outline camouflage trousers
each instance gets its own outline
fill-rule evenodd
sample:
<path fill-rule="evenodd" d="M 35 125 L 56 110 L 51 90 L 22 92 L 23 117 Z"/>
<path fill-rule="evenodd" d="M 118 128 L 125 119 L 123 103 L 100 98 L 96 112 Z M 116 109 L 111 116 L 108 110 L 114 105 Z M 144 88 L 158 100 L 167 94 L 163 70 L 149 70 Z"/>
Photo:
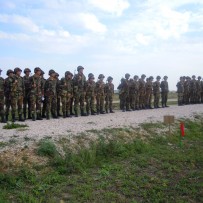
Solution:
<path fill-rule="evenodd" d="M 145 93 L 146 92 L 142 91 L 140 92 L 139 93 L 139 108 L 141 108 L 145 107 Z"/>
<path fill-rule="evenodd" d="M 95 96 L 93 94 L 89 94 L 87 93 L 85 97 L 86 105 L 86 112 L 89 113 L 90 109 L 92 113 L 93 112 L 95 111 Z"/>
<path fill-rule="evenodd" d="M 82 91 L 74 93 L 74 111 L 77 112 L 79 111 L 79 104 L 80 106 L 80 110 L 84 112 L 85 103 L 84 105 L 85 99 L 85 93 Z"/>
<path fill-rule="evenodd" d="M 102 94 L 97 94 L 96 97 L 96 108 L 98 112 L 101 111 L 105 110 L 104 109 L 104 102 L 105 96 Z"/>
<path fill-rule="evenodd" d="M 200 103 L 201 101 L 201 92 L 199 91 L 197 91 L 196 98 L 196 103 Z"/>
<path fill-rule="evenodd" d="M 60 112 L 61 102 L 61 98 L 58 94 L 57 96 L 57 112 Z"/>
<path fill-rule="evenodd" d="M 6 109 L 5 112 L 6 115 L 9 115 L 10 107 L 11 107 L 11 103 L 10 96 L 8 95 L 6 95 L 5 100 Z"/>
<path fill-rule="evenodd" d="M 57 99 L 56 95 L 48 95 L 50 96 L 46 96 L 46 114 L 49 115 L 51 111 L 52 115 L 56 115 L 57 111 Z"/>
<path fill-rule="evenodd" d="M 113 95 L 107 95 L 105 98 L 105 109 L 106 111 L 110 110 L 110 112 L 113 108 Z"/>
<path fill-rule="evenodd" d="M 43 106 L 42 104 L 42 116 L 45 116 L 47 103 L 46 100 L 46 96 L 42 102 Z"/>
<path fill-rule="evenodd" d="M 146 91 L 145 98 L 145 106 L 147 107 L 151 107 L 152 97 L 152 92 L 150 91 Z"/>
<path fill-rule="evenodd" d="M 23 97 L 22 93 L 16 93 L 15 92 L 11 93 L 10 97 L 11 101 L 11 106 L 12 114 L 15 114 L 16 113 L 16 109 L 18 109 L 18 114 L 22 114 L 23 102 Z"/>
<path fill-rule="evenodd" d="M 120 94 L 119 99 L 120 97 L 120 106 L 121 110 L 126 110 L 127 108 L 127 98 L 129 98 L 129 95 L 125 93 L 121 93 L 123 94 Z"/>
<path fill-rule="evenodd" d="M 201 103 L 203 103 L 203 92 L 201 92 Z"/>
<path fill-rule="evenodd" d="M 183 103 L 183 93 L 181 92 L 182 93 L 178 93 L 178 105 L 182 105 Z"/>
<path fill-rule="evenodd" d="M 30 106 L 31 114 L 34 114 L 36 112 L 37 113 L 41 113 L 41 95 L 30 95 Z"/>
<path fill-rule="evenodd" d="M 66 113 L 70 114 L 70 109 L 71 101 L 71 97 L 72 97 L 70 93 L 65 93 L 67 94 L 63 93 L 65 94 L 61 95 L 62 108 L 62 112 L 64 113 L 68 112 Z"/>
<path fill-rule="evenodd" d="M 31 105 L 29 92 L 25 92 L 25 95 L 23 101 L 23 113 L 26 114 L 27 108 L 28 106 L 28 111 L 30 114 L 31 110 Z"/>
<path fill-rule="evenodd" d="M 161 93 L 162 103 L 162 107 L 165 106 L 166 106 L 168 98 L 168 92 L 163 92 Z"/>
<path fill-rule="evenodd" d="M 0 92 L 0 115 L 4 115 L 5 112 L 4 109 L 5 102 L 4 97 L 4 93 L 2 92 Z"/>
<path fill-rule="evenodd" d="M 190 94 L 187 90 L 186 92 L 184 92 L 183 96 L 183 100 L 184 104 L 189 104 L 190 102 Z"/>
<path fill-rule="evenodd" d="M 138 108 L 138 97 L 136 93 L 130 92 L 129 95 L 130 104 L 129 104 L 131 109 L 136 110 L 134 109 Z"/>
<path fill-rule="evenodd" d="M 154 93 L 154 108 L 155 108 L 159 107 L 160 95 L 160 93 L 158 92 L 156 93 Z"/>
<path fill-rule="evenodd" d="M 190 102 L 194 104 L 196 101 L 196 91 L 192 91 L 191 93 L 190 91 Z"/>

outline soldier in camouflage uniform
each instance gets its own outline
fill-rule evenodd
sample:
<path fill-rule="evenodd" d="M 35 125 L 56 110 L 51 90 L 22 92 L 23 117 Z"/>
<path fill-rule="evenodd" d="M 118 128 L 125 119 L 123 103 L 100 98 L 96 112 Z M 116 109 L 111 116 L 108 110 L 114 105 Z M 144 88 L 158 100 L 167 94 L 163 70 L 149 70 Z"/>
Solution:
<path fill-rule="evenodd" d="M 201 103 L 203 103 L 203 79 L 201 82 Z"/>
<path fill-rule="evenodd" d="M 161 77 L 159 75 L 158 77 L 157 75 L 156 80 L 153 84 L 153 88 L 154 100 L 154 108 L 160 108 L 159 104 L 160 96 L 160 81 Z"/>
<path fill-rule="evenodd" d="M 78 117 L 79 108 L 79 104 L 80 104 L 80 108 L 81 116 L 86 116 L 88 115 L 84 112 L 85 106 L 84 102 L 85 100 L 85 88 L 86 78 L 84 74 L 83 73 L 84 68 L 82 66 L 78 66 L 77 69 L 78 73 L 76 74 L 75 75 L 73 79 L 73 84 L 74 100 L 74 106 L 75 116 Z"/>
<path fill-rule="evenodd" d="M 186 105 L 190 103 L 190 79 L 187 75 L 185 82 L 184 80 L 184 95 L 183 93 L 184 100 L 184 104 L 186 104 Z"/>
<path fill-rule="evenodd" d="M 145 100 L 146 104 L 145 102 L 145 107 L 148 109 L 152 109 L 151 103 L 152 99 L 153 87 L 153 77 L 151 76 L 145 81 L 147 81 L 145 85 L 145 91 L 146 91 L 145 96 L 146 98 Z"/>
<path fill-rule="evenodd" d="M 198 76 L 198 80 L 196 82 L 196 103 L 201 103 L 201 76 Z"/>
<path fill-rule="evenodd" d="M 180 81 L 178 82 L 176 86 L 177 86 L 178 100 L 178 106 L 180 106 L 184 105 L 183 102 L 184 87 L 184 81 L 183 77 L 180 77 Z"/>
<path fill-rule="evenodd" d="M 135 110 L 139 110 L 139 78 L 136 74 L 133 79 L 134 79 L 135 92 L 134 95 L 135 96 L 134 101 L 134 106 Z"/>
<path fill-rule="evenodd" d="M 23 78 L 20 76 L 22 71 L 21 69 L 17 67 L 17 68 L 14 69 L 14 73 L 15 75 L 11 78 L 9 80 L 10 97 L 11 101 L 12 117 L 12 122 L 15 122 L 16 120 L 15 116 L 16 110 L 16 106 L 18 107 L 18 111 L 19 121 L 24 121 L 24 120 L 22 116 L 23 99 L 24 95 L 24 85 Z"/>
<path fill-rule="evenodd" d="M 49 76 L 51 76 L 46 80 L 44 88 L 44 92 L 46 99 L 47 104 L 46 113 L 46 117 L 48 121 L 50 118 L 50 111 L 52 115 L 56 120 L 58 118 L 57 113 L 57 95 L 56 91 L 57 81 L 55 78 L 55 71 L 51 69 L 49 72 Z"/>
<path fill-rule="evenodd" d="M 168 80 L 167 82 L 168 77 L 167 76 L 163 76 L 165 77 L 162 79 L 164 79 L 161 83 L 160 88 L 161 86 L 161 90 L 162 104 L 162 108 L 167 107 L 169 107 L 167 105 L 168 95 L 169 89 L 168 84 Z"/>
<path fill-rule="evenodd" d="M 60 113 L 61 100 L 60 93 L 61 92 L 60 85 L 59 74 L 57 73 L 56 72 L 55 77 L 57 81 L 57 87 L 56 85 L 57 94 L 57 115 L 58 117 L 62 116 Z"/>
<path fill-rule="evenodd" d="M 130 103 L 129 88 L 129 83 L 130 75 L 131 74 L 127 73 L 125 74 L 125 78 L 127 85 L 128 88 L 126 90 L 126 111 L 131 111 L 130 107 Z"/>
<path fill-rule="evenodd" d="M 98 77 L 99 80 L 96 83 L 96 102 L 97 114 L 105 114 L 104 107 L 105 92 L 104 94 L 105 83 L 103 81 L 105 77 L 103 74 L 100 74 Z"/>
<path fill-rule="evenodd" d="M 25 74 L 23 77 L 24 84 L 25 88 L 25 93 L 23 103 L 23 108 L 24 120 L 25 118 L 26 120 L 27 116 L 26 110 L 27 112 L 27 108 L 28 106 L 28 119 L 31 119 L 30 101 L 30 86 L 29 81 L 31 70 L 29 68 L 25 68 L 24 70 L 24 74 Z"/>
<path fill-rule="evenodd" d="M 130 107 L 134 112 L 135 108 L 135 84 L 133 79 L 130 79 L 128 84 L 129 86 L 129 95 L 130 103 Z"/>
<path fill-rule="evenodd" d="M 4 80 L 1 76 L 1 74 L 2 70 L 0 68 L 0 111 L 1 121 L 2 123 L 6 123 L 5 115 L 4 106 L 5 102 L 4 97 L 4 85 L 5 81 Z"/>
<path fill-rule="evenodd" d="M 139 80 L 139 92 L 138 90 L 139 94 L 139 109 L 145 109 L 145 97 L 146 91 L 145 86 L 146 82 L 145 81 L 146 75 L 144 74 L 142 74 L 140 79 Z"/>
<path fill-rule="evenodd" d="M 91 73 L 89 74 L 88 75 L 88 79 L 85 84 L 85 90 L 86 94 L 85 98 L 86 104 L 86 109 L 87 115 L 90 115 L 90 109 L 91 111 L 91 115 L 96 115 L 95 110 L 95 94 L 96 84 L 94 80 L 95 79 L 93 74 Z"/>
<path fill-rule="evenodd" d="M 105 86 L 104 91 L 106 96 L 105 97 L 105 107 L 106 113 L 111 112 L 109 113 L 114 113 L 113 108 L 113 104 L 114 88 L 114 84 L 112 83 L 113 79 L 110 75 L 107 79 L 107 82 Z"/>
<path fill-rule="evenodd" d="M 61 79 L 60 84 L 60 93 L 62 104 L 62 106 L 63 118 L 70 117 L 71 117 L 70 112 L 70 105 L 71 99 L 73 96 L 73 89 L 72 78 L 73 74 L 69 71 L 66 71 L 65 73 L 65 77 Z"/>
<path fill-rule="evenodd" d="M 190 90 L 191 104 L 195 104 L 196 100 L 196 78 L 195 80 L 196 76 L 194 75 L 193 74 L 192 79 L 190 82 Z"/>
<path fill-rule="evenodd" d="M 46 118 L 46 99 L 43 94 L 42 101 L 42 105 L 43 103 L 42 108 L 42 115 L 41 116 L 42 118 Z M 44 73 L 45 74 L 43 70 L 41 70 L 41 74 L 42 88 L 44 91 L 44 87 L 46 80 L 44 77 Z"/>
<path fill-rule="evenodd" d="M 37 120 L 42 120 L 41 113 L 41 100 L 44 95 L 44 88 L 43 83 L 41 77 L 41 69 L 38 67 L 37 66 L 34 70 L 34 75 L 29 78 L 30 90 L 30 99 L 31 109 L 32 121 L 35 121 L 36 119 L 36 113 L 37 115 Z"/>

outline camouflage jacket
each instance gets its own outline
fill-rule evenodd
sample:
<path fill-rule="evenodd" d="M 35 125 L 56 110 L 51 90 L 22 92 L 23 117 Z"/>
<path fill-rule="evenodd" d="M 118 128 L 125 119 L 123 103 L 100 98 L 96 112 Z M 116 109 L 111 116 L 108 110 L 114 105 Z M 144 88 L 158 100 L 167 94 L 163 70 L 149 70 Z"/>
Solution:
<path fill-rule="evenodd" d="M 145 86 L 146 82 L 144 80 L 140 79 L 139 80 L 139 92 L 145 92 Z"/>
<path fill-rule="evenodd" d="M 160 82 L 159 81 L 155 81 L 153 84 L 153 92 L 154 94 L 159 93 L 160 93 Z"/>
<path fill-rule="evenodd" d="M 84 74 L 83 75 L 77 74 L 76 74 L 73 79 L 73 87 L 74 93 L 80 92 L 84 92 L 84 88 L 86 80 L 86 78 Z"/>
<path fill-rule="evenodd" d="M 190 91 L 190 82 L 189 81 L 185 81 L 184 84 L 184 91 L 185 93 L 189 93 Z"/>
<path fill-rule="evenodd" d="M 197 92 L 201 92 L 201 82 L 202 81 L 198 80 L 196 82 L 196 88 Z"/>
<path fill-rule="evenodd" d="M 91 83 L 88 79 L 85 84 L 85 91 L 87 96 L 95 96 L 95 92 L 96 84 L 94 81 L 92 82 Z"/>
<path fill-rule="evenodd" d="M 4 81 L 4 91 L 5 97 L 9 98 L 10 94 L 9 78 L 10 79 L 11 78 L 7 77 Z"/>
<path fill-rule="evenodd" d="M 201 81 L 201 91 L 203 94 L 203 81 Z"/>
<path fill-rule="evenodd" d="M 113 96 L 114 92 L 114 84 L 112 83 L 107 83 L 105 86 L 104 90 L 107 97 L 108 96 Z"/>
<path fill-rule="evenodd" d="M 96 84 L 96 90 L 95 90 L 97 95 L 104 95 L 104 93 L 105 83 L 102 81 L 97 81 Z"/>
<path fill-rule="evenodd" d="M 73 92 L 73 83 L 71 79 L 62 78 L 60 81 L 60 95 L 63 96 L 64 96 L 68 93 L 70 93 L 72 96 Z"/>
<path fill-rule="evenodd" d="M 46 80 L 44 88 L 44 92 L 45 96 L 56 96 L 56 90 L 57 84 L 57 80 L 51 77 L 50 77 Z"/>
<path fill-rule="evenodd" d="M 42 79 L 40 76 L 34 75 L 29 78 L 30 90 L 30 95 L 40 95 L 38 96 L 44 95 L 44 89 Z"/>
<path fill-rule="evenodd" d="M 192 92 L 196 92 L 196 80 L 194 79 L 195 80 L 191 80 L 190 83 L 190 91 Z"/>
<path fill-rule="evenodd" d="M 176 86 L 177 86 L 177 93 L 184 93 L 184 83 L 180 81 L 179 81 Z"/>
<path fill-rule="evenodd" d="M 4 96 L 4 89 L 5 85 L 4 87 L 5 83 L 5 81 L 1 76 L 0 78 L 0 94 L 1 100 Z"/>
<path fill-rule="evenodd" d="M 23 78 L 20 76 L 14 75 L 13 77 L 9 77 L 9 85 L 10 93 L 14 93 L 22 95 L 24 95 L 24 85 Z"/>
<path fill-rule="evenodd" d="M 161 88 L 161 92 L 166 93 L 168 93 L 169 92 L 168 83 L 167 81 L 162 81 L 160 86 Z"/>
<path fill-rule="evenodd" d="M 128 81 L 124 79 L 124 81 L 123 79 L 120 85 L 119 85 L 117 89 L 119 90 L 119 94 L 121 95 L 122 94 L 129 94 L 129 86 Z"/>
<path fill-rule="evenodd" d="M 147 93 L 152 93 L 153 89 L 153 83 L 149 81 L 147 83 L 146 81 L 145 88 Z"/>
<path fill-rule="evenodd" d="M 25 88 L 25 92 L 28 93 L 30 92 L 30 82 L 29 77 L 30 79 L 29 75 L 27 78 L 26 74 L 24 77 L 23 75 L 23 79 Z"/>

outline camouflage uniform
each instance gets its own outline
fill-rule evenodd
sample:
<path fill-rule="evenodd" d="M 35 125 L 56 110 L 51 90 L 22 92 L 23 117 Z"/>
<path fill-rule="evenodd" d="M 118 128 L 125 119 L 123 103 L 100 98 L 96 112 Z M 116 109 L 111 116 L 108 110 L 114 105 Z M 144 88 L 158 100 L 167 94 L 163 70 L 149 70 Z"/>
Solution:
<path fill-rule="evenodd" d="M 180 77 L 180 81 L 178 82 L 176 86 L 177 86 L 178 100 L 178 105 L 181 106 L 183 105 L 183 100 L 184 88 L 184 84 L 183 77 Z"/>
<path fill-rule="evenodd" d="M 73 95 L 73 87 L 72 80 L 73 79 L 69 78 L 69 74 L 70 75 L 72 76 L 73 74 L 71 72 L 67 71 L 66 70 L 65 77 L 61 79 L 60 84 L 60 93 L 62 105 L 63 118 L 69 117 L 71 116 L 70 113 L 70 105 L 71 99 Z"/>
<path fill-rule="evenodd" d="M 201 77 L 199 76 L 197 81 L 196 82 L 196 103 L 201 103 Z"/>
<path fill-rule="evenodd" d="M 135 110 L 139 110 L 139 81 L 138 80 L 139 78 L 136 74 L 134 77 L 134 78 L 135 93 L 134 94 L 135 98 L 134 99 L 134 106 Z"/>
<path fill-rule="evenodd" d="M 106 84 L 104 90 L 106 96 L 105 97 L 105 109 L 107 114 L 109 109 L 110 113 L 114 113 L 113 108 L 113 102 L 114 88 L 114 84 L 112 82 L 113 79 L 110 75 L 107 79 L 108 82 Z"/>
<path fill-rule="evenodd" d="M 169 89 L 167 79 L 169 78 L 166 76 L 164 76 L 164 81 L 162 81 L 160 87 L 161 87 L 161 91 L 162 103 L 162 107 L 169 107 L 167 105 L 168 95 Z"/>
<path fill-rule="evenodd" d="M 94 76 L 91 72 L 88 76 L 88 79 L 85 84 L 85 90 L 86 94 L 85 98 L 86 104 L 86 111 L 88 116 L 90 113 L 90 109 L 91 111 L 91 115 L 96 115 L 95 112 L 95 94 L 96 84 L 94 80 Z"/>
<path fill-rule="evenodd" d="M 37 120 L 42 120 L 41 113 L 41 101 L 42 97 L 44 94 L 44 89 L 42 80 L 40 74 L 41 76 L 41 69 L 38 67 L 36 67 L 34 71 L 35 73 L 34 75 L 29 78 L 30 90 L 30 98 L 31 110 L 32 120 L 35 121 L 36 119 L 35 113 L 36 115 L 37 113 Z"/>
<path fill-rule="evenodd" d="M 57 99 L 56 94 L 57 96 L 56 92 L 57 80 L 55 78 L 55 72 L 54 70 L 50 70 L 49 73 L 50 77 L 46 80 L 44 88 L 44 92 L 46 99 L 47 105 L 46 112 L 46 116 L 49 121 L 50 117 L 50 111 L 52 114 L 53 118 L 58 118 L 57 115 Z"/>
<path fill-rule="evenodd" d="M 25 75 L 24 74 L 23 78 L 25 89 L 25 93 L 23 103 L 23 111 L 24 117 L 26 120 L 26 116 L 27 106 L 28 108 L 28 119 L 31 119 L 31 115 L 30 104 L 30 87 L 29 80 L 30 76 L 28 75 L 26 75 L 26 73 L 30 73 L 32 71 L 28 68 L 27 67 L 24 71 Z"/>
<path fill-rule="evenodd" d="M 201 103 L 203 103 L 203 79 L 201 82 Z"/>
<path fill-rule="evenodd" d="M 42 117 L 45 118 L 46 118 L 46 114 L 45 116 L 46 112 L 46 97 L 44 97 L 42 101 L 43 106 L 42 107 Z M 44 87 L 46 80 L 44 77 L 44 73 L 45 74 L 43 70 L 41 70 L 41 76 L 42 84 L 42 88 L 44 91 Z"/>
<path fill-rule="evenodd" d="M 151 103 L 152 101 L 153 85 L 152 81 L 153 79 L 152 75 L 151 77 L 148 78 L 146 83 L 145 86 L 146 93 L 145 94 L 145 107 L 148 108 L 152 109 Z"/>
<path fill-rule="evenodd" d="M 104 107 L 105 91 L 104 93 L 105 83 L 104 84 L 103 80 L 105 76 L 102 74 L 100 74 L 98 78 L 99 79 L 96 83 L 96 102 L 97 114 L 105 114 Z"/>
<path fill-rule="evenodd" d="M 74 106 L 75 116 L 78 117 L 79 105 L 80 102 L 80 106 L 81 116 L 85 116 L 87 115 L 84 111 L 85 106 L 84 102 L 85 98 L 85 91 L 84 87 L 86 82 L 86 78 L 83 73 L 83 69 L 84 69 L 82 66 L 78 66 L 77 68 L 78 74 L 75 75 L 73 79 L 73 86 L 74 102 Z"/>
<path fill-rule="evenodd" d="M 190 82 L 190 92 L 191 100 L 191 104 L 195 104 L 196 102 L 196 92 L 197 94 L 196 85 L 196 80 L 194 75 L 193 74 L 192 79 Z"/>
<path fill-rule="evenodd" d="M 0 78 L 0 110 L 1 122 L 4 123 L 6 122 L 4 108 L 5 101 L 4 100 L 4 80 L 1 76 Z M 2 72 L 0 68 L 0 74 Z"/>
<path fill-rule="evenodd" d="M 15 122 L 16 104 L 18 108 L 19 121 L 24 121 L 24 119 L 22 117 L 23 98 L 24 96 L 24 85 L 23 78 L 21 76 L 17 75 L 18 72 L 22 72 L 23 71 L 19 68 L 15 68 L 14 71 L 15 75 L 11 78 L 9 78 L 10 94 L 11 103 L 12 115 L 12 121 Z"/>
<path fill-rule="evenodd" d="M 60 113 L 61 102 L 61 98 L 60 93 L 61 92 L 60 85 L 60 81 L 58 77 L 60 76 L 58 75 L 60 74 L 56 73 L 55 77 L 57 81 L 56 89 L 57 95 L 57 116 L 62 116 Z"/>
<path fill-rule="evenodd" d="M 143 74 L 139 80 L 139 92 L 138 90 L 139 94 L 139 109 L 145 109 L 145 96 L 146 92 L 145 85 L 146 84 L 144 80 L 146 76 L 146 75 Z"/>
<path fill-rule="evenodd" d="M 159 76 L 157 76 L 157 82 L 156 80 L 153 84 L 153 88 L 154 100 L 154 108 L 161 108 L 159 107 L 160 93 L 160 81 L 161 77 Z"/>
<path fill-rule="evenodd" d="M 184 104 L 186 104 L 186 105 L 190 103 L 190 82 L 189 77 L 186 77 L 186 81 L 184 81 L 184 96 L 183 94 L 184 100 Z"/>

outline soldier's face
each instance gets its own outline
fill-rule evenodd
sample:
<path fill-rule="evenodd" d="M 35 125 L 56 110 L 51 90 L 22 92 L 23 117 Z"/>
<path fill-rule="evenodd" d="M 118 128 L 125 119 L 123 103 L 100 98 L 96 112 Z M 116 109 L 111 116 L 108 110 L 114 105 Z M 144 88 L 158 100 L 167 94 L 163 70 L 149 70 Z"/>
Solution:
<path fill-rule="evenodd" d="M 111 84 L 113 80 L 109 80 L 110 85 Z"/>
<path fill-rule="evenodd" d="M 85 69 L 80 69 L 79 72 L 79 74 L 83 74 L 83 70 Z"/>
<path fill-rule="evenodd" d="M 29 76 L 30 74 L 31 73 L 27 71 L 25 74 L 27 75 L 25 76 Z"/>
<path fill-rule="evenodd" d="M 21 75 L 21 71 L 17 71 L 16 74 L 16 75 L 20 76 Z"/>
<path fill-rule="evenodd" d="M 41 76 L 41 71 L 40 70 L 35 73 L 39 76 Z"/>

